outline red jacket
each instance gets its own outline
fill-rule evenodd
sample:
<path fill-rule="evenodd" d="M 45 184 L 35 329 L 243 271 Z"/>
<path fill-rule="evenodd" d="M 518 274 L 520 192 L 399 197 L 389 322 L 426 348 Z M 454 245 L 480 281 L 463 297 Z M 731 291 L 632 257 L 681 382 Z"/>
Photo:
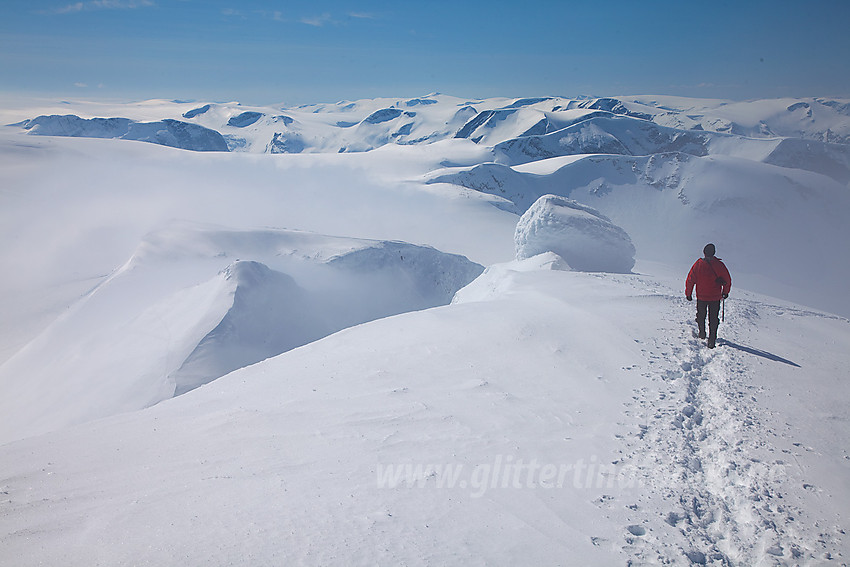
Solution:
<path fill-rule="evenodd" d="M 716 301 L 722 299 L 723 294 L 728 294 L 731 288 L 731 277 L 726 267 L 719 258 L 713 257 L 710 262 L 704 258 L 698 259 L 693 265 L 687 277 L 685 285 L 685 296 L 691 296 L 694 286 L 696 286 L 697 299 L 705 301 Z M 717 282 L 718 278 L 722 278 L 723 284 Z"/>

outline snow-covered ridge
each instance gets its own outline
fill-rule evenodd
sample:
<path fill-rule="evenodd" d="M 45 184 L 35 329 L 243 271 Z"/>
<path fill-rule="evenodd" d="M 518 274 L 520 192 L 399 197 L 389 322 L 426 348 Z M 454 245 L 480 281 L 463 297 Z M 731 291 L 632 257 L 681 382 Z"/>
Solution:
<path fill-rule="evenodd" d="M 0 369 L 0 383 L 8 394 L 2 402 L 3 439 L 43 432 L 119 412 L 144 408 L 198 387 L 228 373 L 357 324 L 408 311 L 448 304 L 456 291 L 476 278 L 484 268 L 463 257 L 405 243 L 331 237 L 299 231 L 271 230 L 246 231 L 178 223 L 147 235 L 131 259 Z M 116 367 L 134 360 L 131 368 L 116 374 Z M 81 403 L 64 404 L 69 397 Z"/>
<path fill-rule="evenodd" d="M 227 145 L 223 137 L 216 131 L 194 124 L 171 119 L 166 119 L 155 122 L 138 122 L 125 118 L 100 118 L 84 119 L 74 115 L 53 115 L 37 117 L 18 124 L 24 129 L 35 135 L 104 138 L 116 138 L 148 142 L 171 147 L 196 151 L 227 151 Z"/>
<path fill-rule="evenodd" d="M 520 99 L 489 99 L 474 101 L 433 93 L 425 97 L 403 100 L 386 98 L 293 107 L 248 107 L 233 103 L 214 103 L 198 104 L 157 101 L 157 105 L 127 105 L 123 110 L 149 120 L 156 107 L 161 120 L 189 121 L 220 133 L 226 139 L 229 150 L 274 153 L 365 151 L 388 144 L 419 144 L 457 137 L 492 146 L 518 138 L 546 135 L 585 120 L 619 117 L 650 123 L 675 130 L 700 144 L 699 132 L 726 134 L 744 138 L 795 138 L 832 144 L 846 144 L 850 139 L 850 101 L 821 99 L 784 99 L 742 102 L 661 97 L 615 97 L 587 99 L 544 97 Z M 66 133 L 67 127 L 54 127 L 39 132 L 54 135 L 83 135 Z M 107 135 L 99 126 L 91 125 L 86 135 L 102 136 Z M 79 116 L 95 111 L 80 104 Z"/>
<path fill-rule="evenodd" d="M 695 156 L 727 155 L 785 167 L 812 171 L 826 175 L 843 183 L 850 181 L 850 145 L 789 138 L 750 138 L 720 133 L 678 129 L 660 126 L 652 122 L 621 117 L 591 117 L 574 125 L 548 134 L 523 136 L 497 144 L 494 148 L 497 162 L 515 165 L 561 156 L 588 154 L 608 154 L 641 156 L 679 152 Z"/>
<path fill-rule="evenodd" d="M 844 565 L 850 553 L 847 535 L 850 332 L 846 244 L 850 239 L 846 152 L 839 138 L 847 105 L 821 99 L 736 103 L 648 97 L 465 100 L 435 94 L 413 99 L 380 99 L 290 108 L 153 101 L 131 105 L 49 104 L 13 116 L 2 107 L 3 124 L 34 116 L 73 115 L 111 136 L 131 123 L 189 122 L 220 133 L 232 152 L 190 152 L 117 139 L 31 136 L 20 126 L 0 131 L 0 336 L 0 562 L 18 565 L 165 565 L 177 563 L 262 564 L 761 565 Z M 684 274 L 710 240 L 734 279 L 716 350 L 694 336 L 694 305 L 683 298 Z M 533 160 L 504 153 L 533 141 L 547 143 Z"/>
<path fill-rule="evenodd" d="M 693 565 L 840 565 L 848 553 L 843 517 L 849 503 L 846 485 L 847 382 L 834 377 L 831 367 L 848 363 L 847 350 L 823 348 L 824 337 L 846 346 L 850 337 L 848 322 L 746 295 L 731 303 L 722 346 L 710 353 L 692 336 L 677 283 L 639 275 L 587 274 L 546 269 L 539 258 L 492 267 L 452 305 L 362 325 L 244 369 L 149 410 L 114 417 L 2 447 L 3 537 L 0 551 L 24 564 L 167 564 L 177 553 L 214 564 L 241 563 L 249 546 L 252 560 L 261 562 L 452 563 L 460 558 L 491 563 L 605 565 L 633 562 Z M 258 275 L 254 266 L 243 266 L 247 277 Z"/>

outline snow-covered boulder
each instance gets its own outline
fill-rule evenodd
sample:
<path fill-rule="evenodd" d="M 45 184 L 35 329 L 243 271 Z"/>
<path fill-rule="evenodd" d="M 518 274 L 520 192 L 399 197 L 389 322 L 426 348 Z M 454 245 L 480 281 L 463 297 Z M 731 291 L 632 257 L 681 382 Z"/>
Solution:
<path fill-rule="evenodd" d="M 604 272 L 629 273 L 634 265 L 635 249 L 629 236 L 625 231 L 593 208 L 564 197 L 552 195 L 543 195 L 521 217 L 516 227 L 515 238 L 517 259 L 524 259 L 551 251 L 563 258 L 574 270 Z"/>

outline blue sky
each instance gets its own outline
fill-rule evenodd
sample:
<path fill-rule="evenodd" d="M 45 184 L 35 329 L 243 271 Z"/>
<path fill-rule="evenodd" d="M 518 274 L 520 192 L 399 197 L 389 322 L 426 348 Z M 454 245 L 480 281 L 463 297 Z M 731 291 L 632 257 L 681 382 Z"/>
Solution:
<path fill-rule="evenodd" d="M 768 1 L 579 1 L 394 1 L 116 0 L 2 0 L 0 7 L 0 92 L 67 98 L 112 99 L 177 98 L 241 102 L 248 104 L 331 102 L 345 99 L 416 96 L 436 91 L 466 97 L 564 95 L 669 94 L 740 99 L 792 96 L 850 96 L 850 0 Z"/>

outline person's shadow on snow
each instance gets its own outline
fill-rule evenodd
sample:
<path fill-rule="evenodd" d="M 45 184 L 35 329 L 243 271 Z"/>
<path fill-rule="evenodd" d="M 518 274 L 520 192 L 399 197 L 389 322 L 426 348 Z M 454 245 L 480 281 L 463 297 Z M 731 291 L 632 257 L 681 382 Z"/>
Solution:
<path fill-rule="evenodd" d="M 792 361 L 766 351 L 760 350 L 755 348 L 742 345 L 720 338 L 717 339 L 717 344 L 727 346 L 738 350 L 774 361 L 779 362 L 800 368 L 801 366 Z"/>

